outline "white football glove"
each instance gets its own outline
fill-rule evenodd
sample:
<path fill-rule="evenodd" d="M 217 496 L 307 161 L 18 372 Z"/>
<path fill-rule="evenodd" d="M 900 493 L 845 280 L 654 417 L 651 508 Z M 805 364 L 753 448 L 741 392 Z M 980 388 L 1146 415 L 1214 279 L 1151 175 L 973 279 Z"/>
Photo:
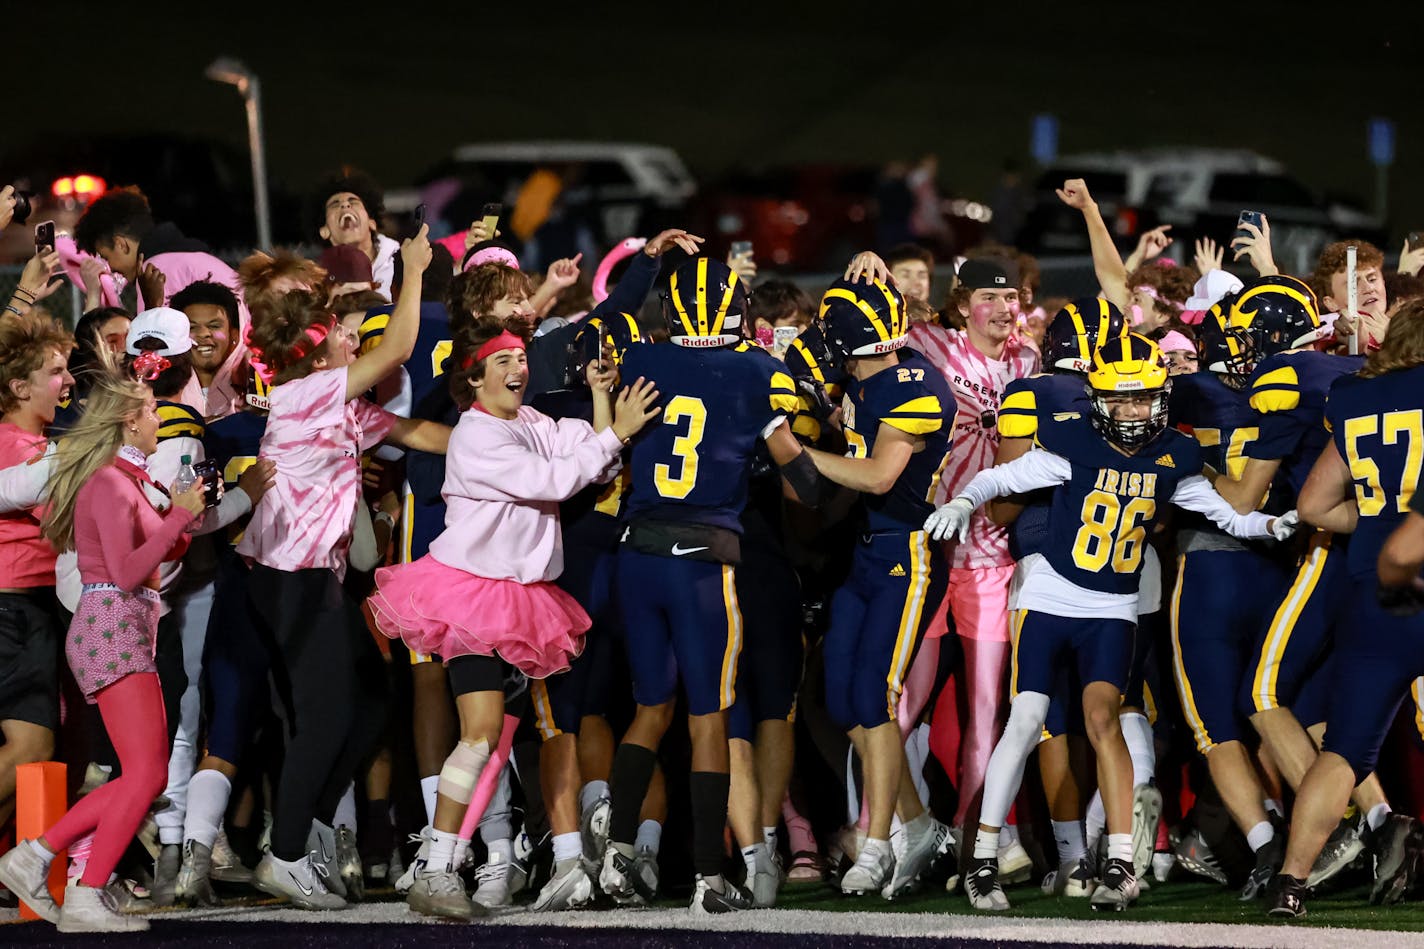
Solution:
<path fill-rule="evenodd" d="M 947 503 L 939 507 L 927 518 L 924 528 L 934 540 L 943 540 L 955 535 L 961 543 L 966 540 L 971 516 L 976 507 L 965 497 L 956 497 Z"/>
<path fill-rule="evenodd" d="M 1277 541 L 1284 541 L 1291 537 L 1299 528 L 1300 520 L 1297 510 L 1293 509 L 1277 517 L 1272 522 L 1270 528 L 1272 534 Z"/>

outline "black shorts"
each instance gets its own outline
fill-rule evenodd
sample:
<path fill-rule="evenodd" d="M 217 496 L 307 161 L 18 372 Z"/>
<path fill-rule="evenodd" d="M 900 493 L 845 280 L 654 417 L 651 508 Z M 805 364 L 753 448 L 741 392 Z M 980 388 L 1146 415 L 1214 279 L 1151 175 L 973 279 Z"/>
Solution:
<path fill-rule="evenodd" d="M 61 633 L 58 604 L 52 588 L 37 588 L 26 594 L 0 593 L 0 721 L 10 720 L 27 722 L 53 730 L 58 726 L 58 676 Z"/>

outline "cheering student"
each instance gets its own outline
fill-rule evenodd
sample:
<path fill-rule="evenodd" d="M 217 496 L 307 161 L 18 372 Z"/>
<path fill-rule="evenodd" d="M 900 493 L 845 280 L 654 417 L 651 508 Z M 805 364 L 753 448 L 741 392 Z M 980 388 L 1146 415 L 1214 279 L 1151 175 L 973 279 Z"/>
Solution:
<path fill-rule="evenodd" d="M 65 642 L 65 655 L 85 699 L 98 705 L 121 766 L 122 775 L 89 793 L 41 837 L 20 843 L 0 860 L 0 881 L 63 932 L 111 932 L 148 930 L 147 920 L 121 915 L 106 889 L 114 868 L 167 779 L 168 739 L 162 693 L 154 661 L 159 611 L 158 566 L 183 556 L 193 519 L 205 509 L 202 480 L 171 498 L 147 474 L 147 458 L 156 450 L 159 421 L 154 396 L 142 384 L 105 378 L 94 382 L 83 416 L 65 437 L 49 481 L 45 535 L 59 549 L 75 548 L 84 588 Z M 93 846 L 82 876 L 67 886 L 62 910 L 55 906 L 45 885 L 53 855 L 93 832 Z"/>

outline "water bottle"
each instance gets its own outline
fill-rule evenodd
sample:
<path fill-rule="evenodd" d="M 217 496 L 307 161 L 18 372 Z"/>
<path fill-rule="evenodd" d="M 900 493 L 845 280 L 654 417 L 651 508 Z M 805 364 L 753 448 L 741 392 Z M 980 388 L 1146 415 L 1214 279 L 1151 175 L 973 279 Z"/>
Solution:
<path fill-rule="evenodd" d="M 174 486 L 174 494 L 180 494 L 186 491 L 200 479 L 194 468 L 191 455 L 184 454 L 181 458 L 181 465 Z"/>

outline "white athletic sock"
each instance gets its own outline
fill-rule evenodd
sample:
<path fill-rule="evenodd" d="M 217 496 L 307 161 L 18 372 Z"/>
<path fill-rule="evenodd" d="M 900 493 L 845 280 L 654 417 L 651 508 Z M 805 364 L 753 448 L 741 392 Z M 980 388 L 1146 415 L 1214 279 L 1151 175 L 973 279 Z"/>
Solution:
<path fill-rule="evenodd" d="M 1021 692 L 1012 702 L 1009 718 L 1004 730 L 989 759 L 984 778 L 980 822 L 987 826 L 1004 826 L 1014 798 L 1020 788 L 1027 760 L 1041 739 L 1042 730 L 1049 704 L 1049 696 L 1036 692 Z"/>
<path fill-rule="evenodd" d="M 976 832 L 973 855 L 974 859 L 980 859 L 997 858 L 999 846 L 1000 835 L 999 831 L 988 831 L 980 829 Z"/>
<path fill-rule="evenodd" d="M 663 828 L 661 823 L 653 820 L 643 820 L 637 829 L 635 841 L 635 850 L 647 850 L 656 855 L 659 851 L 662 832 Z"/>
<path fill-rule="evenodd" d="M 1263 803 L 1264 809 L 1270 814 L 1281 818 L 1285 817 L 1284 807 L 1282 802 L 1277 799 L 1266 799 Z"/>
<path fill-rule="evenodd" d="M 580 791 L 580 814 L 587 813 L 599 800 L 610 797 L 609 782 L 601 780 L 593 780 L 584 784 Z"/>
<path fill-rule="evenodd" d="M 1086 836 L 1086 844 L 1089 850 L 1095 849 L 1099 840 L 1106 829 L 1106 821 L 1105 810 L 1100 793 L 1095 792 L 1088 808 L 1085 822 Z"/>
<path fill-rule="evenodd" d="M 427 817 L 427 825 L 433 826 L 435 811 L 437 804 L 437 789 L 440 775 L 436 774 L 420 779 L 421 794 Z"/>
<path fill-rule="evenodd" d="M 855 753 L 853 746 L 848 749 L 846 763 L 847 811 L 849 824 L 856 824 L 860 816 L 860 804 L 855 782 L 853 765 Z"/>
<path fill-rule="evenodd" d="M 1108 834 L 1108 859 L 1120 859 L 1132 863 L 1132 834 Z"/>
<path fill-rule="evenodd" d="M 778 845 L 778 829 L 775 827 L 763 827 L 763 841 L 767 846 L 769 852 L 775 853 Z"/>
<path fill-rule="evenodd" d="M 758 843 L 741 849 L 741 855 L 749 878 L 755 875 L 758 867 L 764 867 L 769 861 L 765 843 Z"/>
<path fill-rule="evenodd" d="M 1019 836 L 1016 825 L 1011 823 L 1007 823 L 1000 829 L 1000 841 L 1001 847 L 1007 847 L 1019 842 Z"/>
<path fill-rule="evenodd" d="M 432 828 L 432 836 L 427 863 L 427 869 L 432 872 L 439 872 L 449 868 L 454 868 L 458 866 L 455 860 L 457 846 L 460 842 L 458 833 L 440 831 Z"/>
<path fill-rule="evenodd" d="M 1139 712 L 1122 713 L 1119 718 L 1121 728 L 1132 764 L 1133 772 L 1133 783 L 1135 787 L 1151 782 L 1155 775 L 1155 745 L 1151 726 L 1146 716 Z"/>
<path fill-rule="evenodd" d="M 1251 828 L 1247 834 L 1247 841 L 1253 852 L 1258 851 L 1268 843 L 1272 841 L 1275 835 L 1275 830 L 1270 821 L 1262 821 Z"/>
<path fill-rule="evenodd" d="M 39 843 L 37 839 L 28 841 L 28 845 L 33 852 L 47 865 L 52 862 L 56 855 Z"/>
<path fill-rule="evenodd" d="M 223 819 L 231 794 L 230 780 L 218 770 L 205 769 L 195 772 L 188 785 L 188 803 L 184 826 L 183 840 L 192 840 L 211 849 L 222 826 Z"/>
<path fill-rule="evenodd" d="M 331 823 L 333 829 L 344 826 L 355 836 L 357 827 L 357 810 L 354 785 L 354 781 L 348 787 L 338 802 Z"/>
<path fill-rule="evenodd" d="M 928 739 L 929 725 L 921 724 L 911 732 L 904 746 L 911 779 L 922 806 L 927 806 L 929 795 L 927 782 L 924 776 L 925 763 L 928 755 Z"/>
<path fill-rule="evenodd" d="M 1366 819 L 1368 825 L 1371 830 L 1378 830 L 1385 822 L 1392 812 L 1391 806 L 1387 803 L 1380 803 L 1372 807 L 1367 814 Z"/>
<path fill-rule="evenodd" d="M 1051 821 L 1053 834 L 1057 847 L 1060 864 L 1077 863 L 1087 852 L 1082 821 L 1077 820 L 1065 821 Z"/>
<path fill-rule="evenodd" d="M 582 844 L 580 832 L 575 831 L 552 836 L 554 861 L 557 862 L 582 856 Z"/>

